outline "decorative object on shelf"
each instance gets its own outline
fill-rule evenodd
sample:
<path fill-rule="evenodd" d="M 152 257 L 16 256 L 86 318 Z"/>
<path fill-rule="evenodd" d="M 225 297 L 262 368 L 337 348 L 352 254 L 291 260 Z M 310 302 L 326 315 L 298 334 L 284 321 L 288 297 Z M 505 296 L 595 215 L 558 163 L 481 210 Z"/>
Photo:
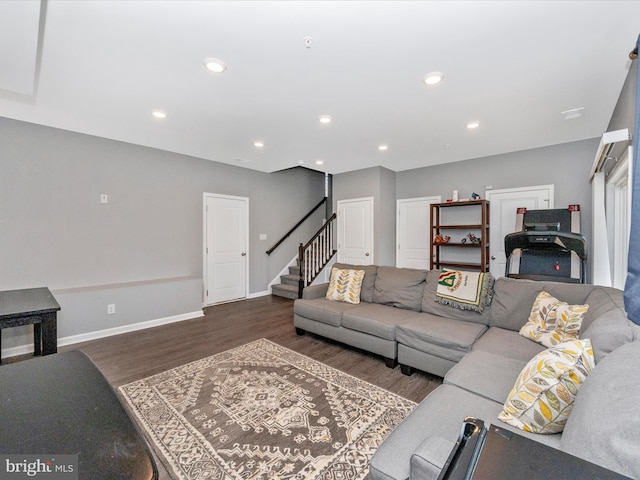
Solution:
<path fill-rule="evenodd" d="M 451 237 L 447 235 L 443 235 L 439 234 L 435 236 L 434 240 L 434 244 L 439 245 L 448 243 Z"/>
<path fill-rule="evenodd" d="M 477 244 L 481 243 L 481 238 L 478 237 L 474 234 L 473 233 L 469 233 L 466 237 L 461 240 L 462 245 L 463 244 L 467 244 L 466 243 L 468 239 L 472 244 Z"/>
<path fill-rule="evenodd" d="M 457 190 L 453 190 L 452 197 L 453 201 L 456 202 L 457 202 L 459 198 L 458 196 L 458 192 Z"/>
<path fill-rule="evenodd" d="M 474 193 L 471 194 L 471 199 L 474 200 L 479 200 L 481 199 L 480 195 L 474 192 Z"/>

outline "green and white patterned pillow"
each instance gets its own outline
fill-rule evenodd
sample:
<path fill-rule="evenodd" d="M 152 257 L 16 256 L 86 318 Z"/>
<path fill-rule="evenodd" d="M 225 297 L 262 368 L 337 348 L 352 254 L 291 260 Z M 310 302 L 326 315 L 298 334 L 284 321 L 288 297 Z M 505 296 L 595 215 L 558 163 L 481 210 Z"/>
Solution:
<path fill-rule="evenodd" d="M 578 333 L 582 323 L 583 316 L 587 311 L 590 305 L 570 305 L 557 299 L 543 290 L 535 300 L 527 323 L 518 331 L 521 335 L 547 347 L 551 347 L 566 341 L 578 338 Z"/>
<path fill-rule="evenodd" d="M 326 295 L 326 299 L 334 301 L 341 301 L 354 304 L 360 304 L 360 293 L 365 273 L 365 270 L 339 269 L 334 267 L 332 270 L 328 289 Z"/>
<path fill-rule="evenodd" d="M 538 354 L 524 367 L 508 397 L 498 418 L 503 421 L 524 431 L 542 434 L 554 434 L 562 431 L 571 412 L 575 398 L 580 387 L 595 365 L 591 341 L 586 339 L 563 342 Z"/>

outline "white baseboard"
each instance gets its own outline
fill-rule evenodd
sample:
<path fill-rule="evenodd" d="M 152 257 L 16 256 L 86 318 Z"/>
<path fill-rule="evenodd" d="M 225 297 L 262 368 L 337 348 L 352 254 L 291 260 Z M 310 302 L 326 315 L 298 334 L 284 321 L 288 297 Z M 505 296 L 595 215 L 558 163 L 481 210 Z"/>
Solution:
<path fill-rule="evenodd" d="M 117 327 L 81 334 L 59 338 L 58 341 L 58 347 L 65 346 L 88 341 L 111 336 L 145 329 L 186 320 L 202 317 L 205 313 L 201 310 L 194 312 L 186 313 L 168 317 Z M 2 358 L 33 353 L 33 341 L 28 345 L 22 345 L 2 350 L 1 354 Z"/>
<path fill-rule="evenodd" d="M 252 293 L 247 296 L 247 298 L 256 298 L 269 295 L 272 293 L 268 290 L 265 291 L 257 292 Z"/>

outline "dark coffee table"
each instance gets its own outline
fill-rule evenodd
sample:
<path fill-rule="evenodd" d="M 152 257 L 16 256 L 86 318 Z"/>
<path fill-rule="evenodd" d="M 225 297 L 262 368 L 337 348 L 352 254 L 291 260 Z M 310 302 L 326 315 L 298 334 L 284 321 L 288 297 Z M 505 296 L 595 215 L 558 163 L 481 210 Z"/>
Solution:
<path fill-rule="evenodd" d="M 0 291 L 0 341 L 1 339 L 1 330 L 5 328 L 34 324 L 34 355 L 49 355 L 57 352 L 57 312 L 62 309 L 47 287 L 35 288 L 5 291 Z"/>
<path fill-rule="evenodd" d="M 5 456 L 10 455 L 37 455 L 43 462 L 50 458 L 57 458 L 61 455 L 77 456 L 77 477 L 67 476 L 57 476 L 52 478 L 77 478 L 81 480 L 153 480 L 159 478 L 156 464 L 145 440 L 134 424 L 112 388 L 92 360 L 79 350 L 34 358 L 0 367 L 0 478 L 4 478 Z"/>

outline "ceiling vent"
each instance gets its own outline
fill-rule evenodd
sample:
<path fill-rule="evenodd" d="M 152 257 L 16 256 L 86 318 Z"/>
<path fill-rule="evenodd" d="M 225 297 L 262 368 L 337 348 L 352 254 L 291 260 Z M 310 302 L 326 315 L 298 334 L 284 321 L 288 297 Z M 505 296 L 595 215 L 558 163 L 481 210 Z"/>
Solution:
<path fill-rule="evenodd" d="M 604 172 L 607 174 L 613 169 L 624 148 L 626 148 L 631 138 L 627 128 L 623 129 L 604 133 L 599 144 L 589 178 L 592 179 L 595 173 Z"/>

